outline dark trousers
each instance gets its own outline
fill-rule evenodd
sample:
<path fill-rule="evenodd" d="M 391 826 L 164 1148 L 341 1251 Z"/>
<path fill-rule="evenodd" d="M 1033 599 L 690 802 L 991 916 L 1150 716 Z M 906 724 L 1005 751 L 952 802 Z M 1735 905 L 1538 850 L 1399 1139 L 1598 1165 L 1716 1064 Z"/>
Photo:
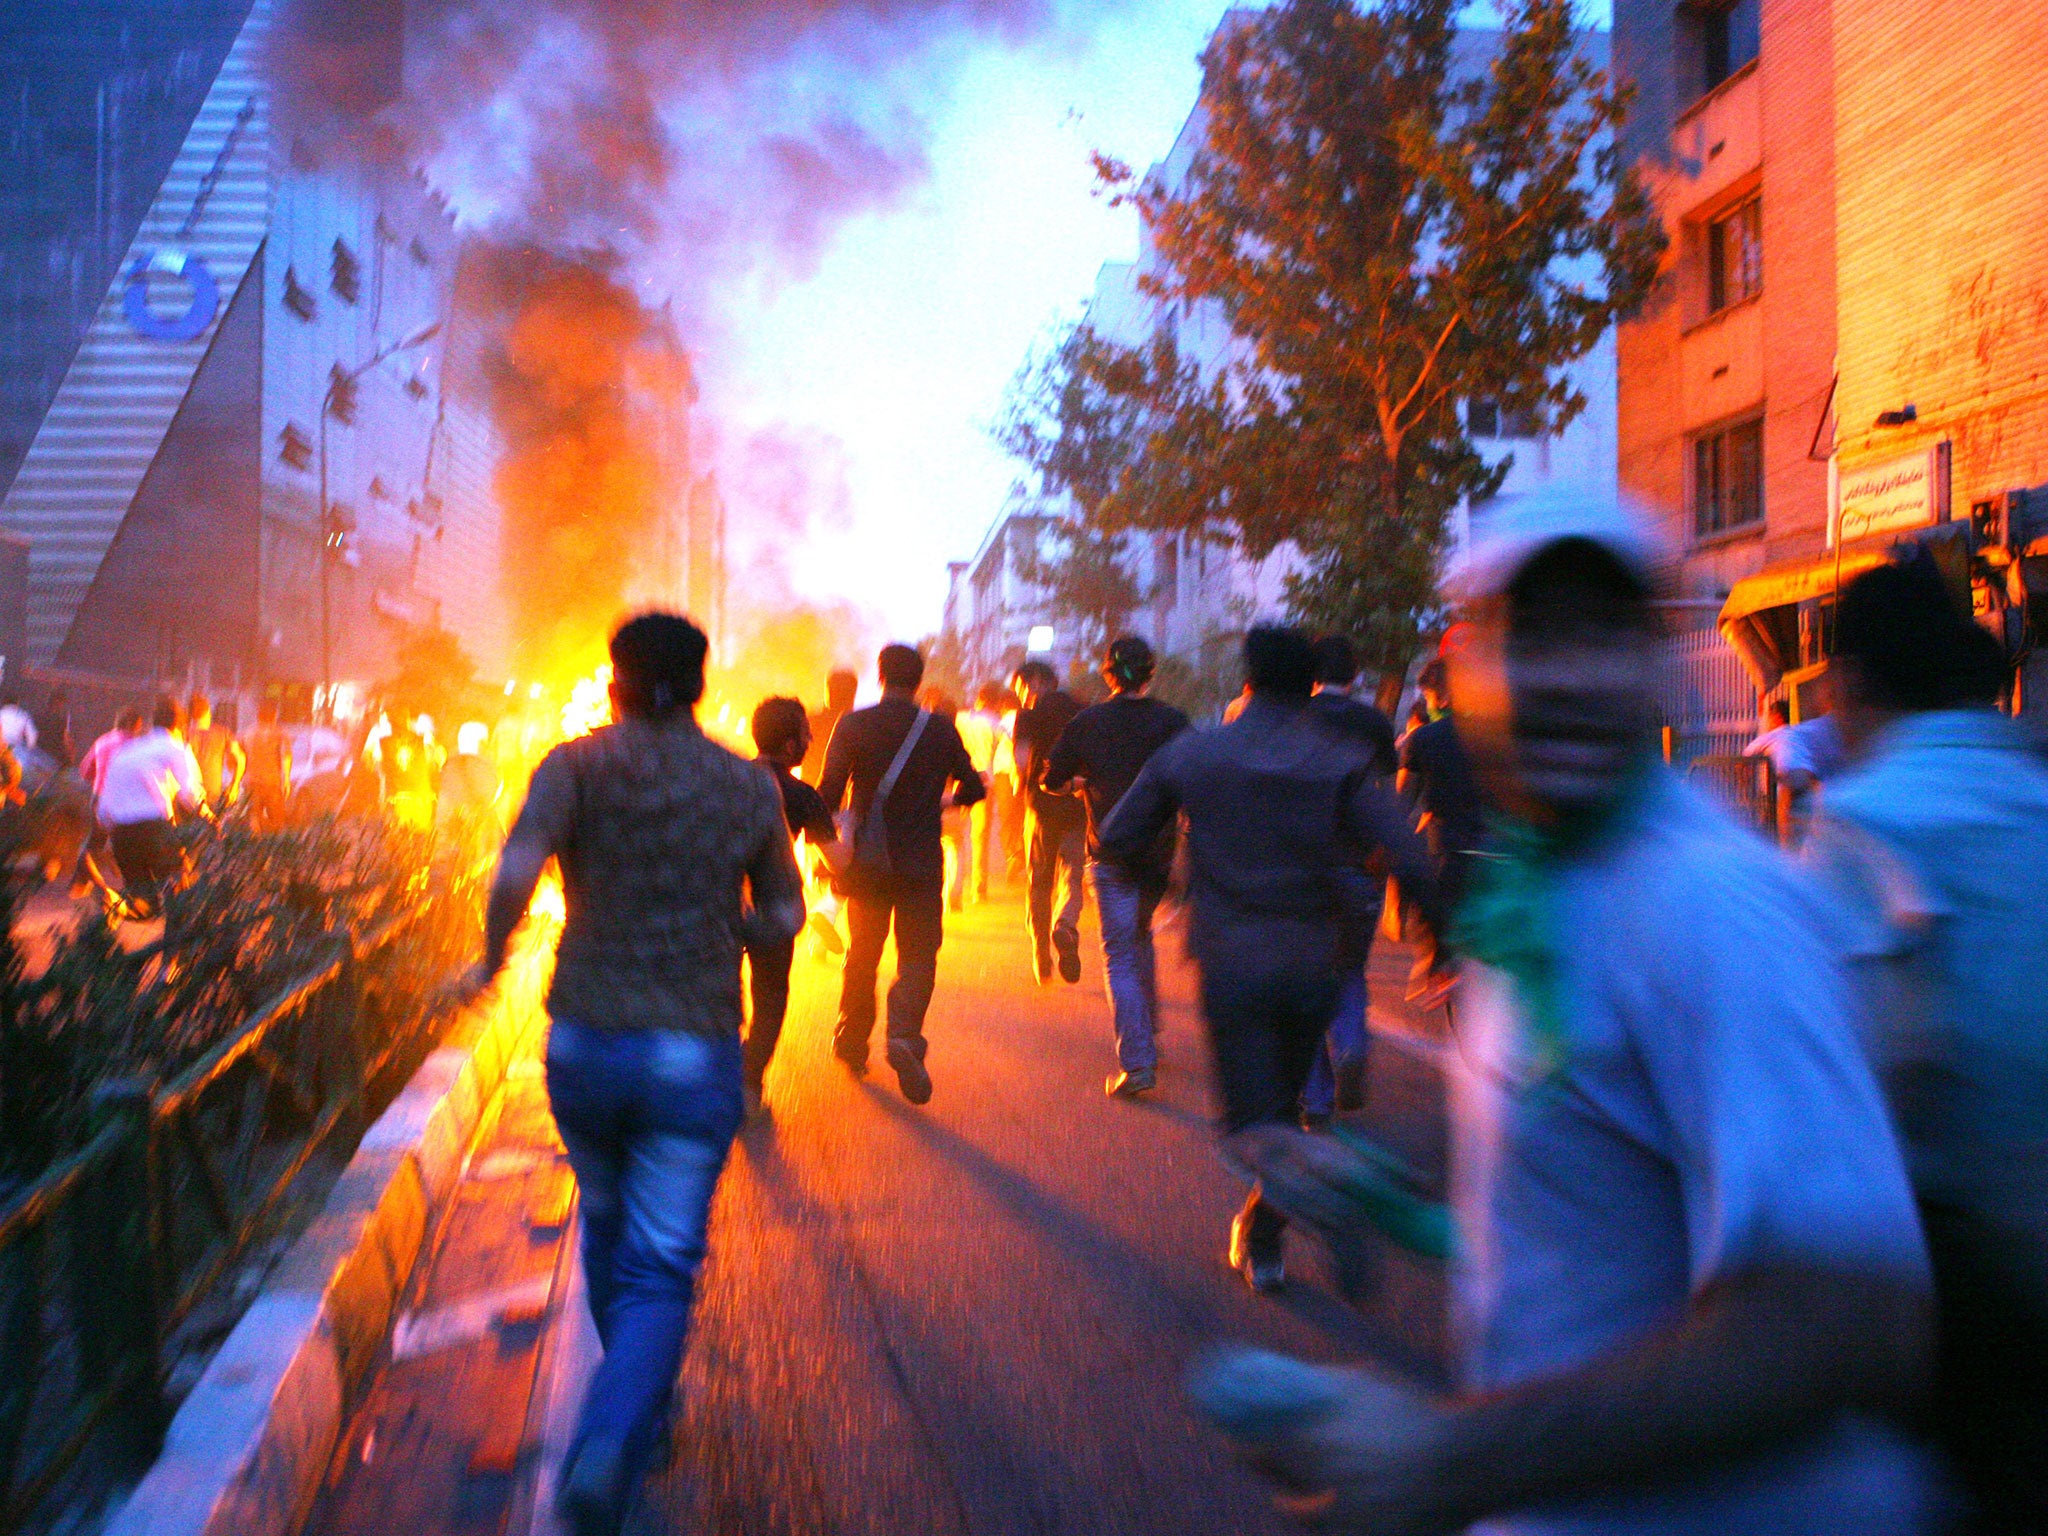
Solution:
<path fill-rule="evenodd" d="M 758 1092 L 778 1042 L 786 1016 L 795 943 L 794 937 L 779 943 L 748 949 L 751 1015 L 743 1053 L 746 1082 Z"/>
<path fill-rule="evenodd" d="M 1970 1536 L 2001 1536 L 2048 1531 L 2048 1271 L 2038 1238 L 2003 1228 L 1970 1211 L 1930 1201 L 1920 1202 L 1934 1272 L 1940 1336 L 1933 1414 L 1937 1435 L 1955 1465 L 1972 1507 L 1962 1529 Z"/>
<path fill-rule="evenodd" d="M 923 1023 L 935 986 L 937 957 L 942 942 L 944 898 L 943 880 L 934 880 L 869 896 L 849 896 L 846 905 L 849 935 L 834 1049 L 849 1059 L 866 1055 L 875 1020 L 877 977 L 881 956 L 893 925 L 897 954 L 896 973 L 887 998 L 887 1034 L 890 1042 L 907 1041 L 920 1060 L 924 1057 Z"/>
<path fill-rule="evenodd" d="M 1220 952 L 1211 946 L 1201 954 L 1201 1002 L 1210 1037 L 1225 1134 L 1263 1123 L 1298 1124 L 1300 1098 L 1337 1002 L 1341 984 L 1327 935 L 1289 930 L 1260 941 L 1254 929 Z M 1254 1185 L 1245 1207 L 1254 1253 L 1277 1249 L 1286 1219 Z"/>
<path fill-rule="evenodd" d="M 1048 823 L 1032 812 L 1028 859 L 1028 911 L 1032 937 L 1041 952 L 1049 945 L 1077 946 L 1085 888 L 1086 824 Z M 1060 898 L 1055 908 L 1054 891 L 1057 884 Z"/>
<path fill-rule="evenodd" d="M 164 886 L 182 871 L 184 854 L 177 842 L 172 823 L 166 819 L 114 826 L 110 833 L 111 851 L 122 878 L 125 894 L 151 905 L 159 901 Z"/>

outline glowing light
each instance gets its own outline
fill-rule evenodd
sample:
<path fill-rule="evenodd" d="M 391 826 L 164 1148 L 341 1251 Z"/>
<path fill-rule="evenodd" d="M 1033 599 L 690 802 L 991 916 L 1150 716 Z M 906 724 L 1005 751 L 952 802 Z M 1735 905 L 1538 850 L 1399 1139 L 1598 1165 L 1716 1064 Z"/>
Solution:
<path fill-rule="evenodd" d="M 1027 638 L 1027 652 L 1034 654 L 1048 653 L 1053 649 L 1055 642 L 1055 631 L 1051 625 L 1036 625 L 1029 630 Z"/>
<path fill-rule="evenodd" d="M 572 685 L 569 698 L 561 709 L 561 727 L 564 739 L 586 735 L 611 722 L 611 708 L 609 692 L 613 669 L 607 664 L 599 667 L 596 672 Z"/>
<path fill-rule="evenodd" d="M 566 916 L 566 906 L 563 888 L 558 878 L 551 872 L 535 890 L 529 909 L 529 914 L 534 917 L 562 921 Z"/>
<path fill-rule="evenodd" d="M 529 698 L 536 701 L 542 699 L 544 692 L 544 685 L 538 681 L 531 685 L 529 692 Z"/>

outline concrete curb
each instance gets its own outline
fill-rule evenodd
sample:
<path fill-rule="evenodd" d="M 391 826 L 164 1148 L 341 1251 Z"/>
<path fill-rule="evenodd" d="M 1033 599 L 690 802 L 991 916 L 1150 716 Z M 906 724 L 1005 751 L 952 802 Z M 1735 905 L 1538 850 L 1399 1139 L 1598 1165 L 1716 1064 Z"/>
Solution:
<path fill-rule="evenodd" d="M 541 1028 L 542 1011 L 512 1006 L 501 994 L 492 999 L 469 1044 L 436 1050 L 365 1136 L 313 1224 L 303 1233 L 219 1350 L 175 1416 L 159 1457 L 103 1536 L 292 1536 L 302 1525 L 392 1324 L 394 1311 L 459 1182 L 465 1158 L 525 1036 Z"/>

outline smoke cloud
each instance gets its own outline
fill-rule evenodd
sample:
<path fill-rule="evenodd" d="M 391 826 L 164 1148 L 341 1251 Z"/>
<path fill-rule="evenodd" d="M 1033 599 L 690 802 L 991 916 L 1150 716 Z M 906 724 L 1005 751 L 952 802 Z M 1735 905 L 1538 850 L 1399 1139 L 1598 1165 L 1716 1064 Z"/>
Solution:
<path fill-rule="evenodd" d="M 786 556 L 813 530 L 848 518 L 842 447 L 799 425 L 736 430 L 737 405 L 720 390 L 735 297 L 804 278 L 845 219 L 898 204 L 925 176 L 928 117 L 964 44 L 980 37 L 1019 42 L 1048 22 L 1050 0 L 409 0 L 403 79 L 387 81 L 362 65 L 395 1 L 301 0 L 277 55 L 281 89 L 305 131 L 345 134 L 370 152 L 416 166 L 448 198 L 469 238 L 456 330 L 469 329 L 482 390 L 508 447 L 497 483 L 509 534 L 504 586 L 529 671 L 580 665 L 654 566 L 692 479 L 718 474 L 736 553 L 728 587 L 732 634 L 748 651 L 740 670 L 766 681 L 769 654 L 784 648 L 812 692 L 823 665 L 854 661 L 871 636 L 852 605 L 801 606 L 790 589 Z"/>

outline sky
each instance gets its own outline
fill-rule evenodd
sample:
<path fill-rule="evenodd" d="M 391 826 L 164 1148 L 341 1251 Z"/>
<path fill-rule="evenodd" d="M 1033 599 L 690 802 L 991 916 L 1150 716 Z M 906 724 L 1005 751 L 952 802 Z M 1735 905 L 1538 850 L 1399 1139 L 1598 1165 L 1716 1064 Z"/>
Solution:
<path fill-rule="evenodd" d="M 1200 86 L 1197 54 L 1225 8 L 1224 0 L 1130 0 L 1094 8 L 1086 23 L 1015 46 L 988 39 L 962 44 L 928 142 L 930 174 L 896 206 L 843 223 L 808 278 L 730 301 L 727 351 L 707 364 L 711 384 L 740 425 L 789 425 L 813 439 L 846 477 L 840 513 L 815 523 L 799 549 L 780 551 L 799 594 L 817 599 L 846 598 L 874 612 L 877 628 L 907 639 L 931 634 L 939 624 L 949 560 L 970 558 L 999 513 L 1016 469 L 988 436 L 1008 382 L 1039 336 L 1080 311 L 1102 262 L 1136 255 L 1136 217 L 1094 196 L 1090 153 L 1098 148 L 1141 168 L 1166 153 Z"/>
<path fill-rule="evenodd" d="M 800 279 L 726 297 L 728 343 L 704 364 L 729 426 L 777 428 L 813 445 L 815 475 L 842 478 L 796 548 L 773 552 L 800 597 L 849 600 L 869 613 L 876 632 L 913 640 L 938 629 L 949 561 L 971 559 L 1000 513 L 1017 470 L 988 434 L 1009 382 L 1035 343 L 1081 312 L 1102 263 L 1136 256 L 1137 217 L 1097 196 L 1089 155 L 1098 149 L 1140 170 L 1166 154 L 1197 97 L 1200 53 L 1227 0 L 1081 0 L 1053 29 L 1028 40 L 962 39 L 938 104 L 918 103 L 932 122 L 928 174 L 896 205 L 840 223 L 815 268 Z M 1495 24 L 1491 5 L 1473 4 L 1462 19 L 1467 26 Z M 1583 7 L 1589 24 L 1608 25 L 1608 0 Z M 749 530 L 733 529 L 743 559 Z"/>

